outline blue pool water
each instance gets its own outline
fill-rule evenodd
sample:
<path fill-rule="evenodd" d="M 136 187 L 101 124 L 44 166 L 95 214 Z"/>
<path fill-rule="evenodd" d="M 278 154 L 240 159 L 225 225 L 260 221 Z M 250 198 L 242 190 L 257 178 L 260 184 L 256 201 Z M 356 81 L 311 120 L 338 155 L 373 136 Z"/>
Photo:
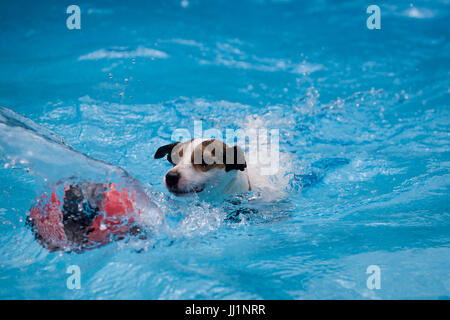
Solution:
<path fill-rule="evenodd" d="M 66 29 L 66 3 L 59 1 L 0 1 L 0 104 L 35 122 L 33 134 L 49 138 L 51 131 L 79 152 L 123 168 L 142 183 L 147 194 L 166 216 L 168 229 L 151 238 L 122 240 L 81 254 L 50 252 L 40 246 L 25 223 L 27 212 L 46 185 L 65 175 L 57 165 L 65 162 L 70 169 L 83 168 L 89 160 L 65 154 L 64 147 L 55 141 L 52 149 L 29 146 L 34 150 L 50 150 L 59 164 L 9 163 L 4 144 L 0 144 L 0 298 L 5 299 L 240 299 L 448 299 L 450 295 L 450 196 L 449 4 L 448 0 L 421 1 L 379 1 L 381 12 L 381 30 L 368 30 L 366 25 L 368 1 L 297 1 L 281 0 L 199 1 L 81 1 L 81 30 Z M 170 164 L 152 158 L 157 147 L 170 142 L 172 132 L 179 127 L 192 130 L 195 120 L 201 120 L 204 128 L 237 129 L 252 121 L 266 128 L 280 130 L 281 171 L 272 182 L 283 194 L 269 200 L 257 193 L 242 196 L 238 202 L 205 202 L 195 198 L 178 200 L 168 194 L 161 181 Z M 81 271 L 81 290 L 68 290 L 66 268 L 77 264 Z M 366 284 L 370 264 L 381 267 L 381 289 L 371 291 Z"/>

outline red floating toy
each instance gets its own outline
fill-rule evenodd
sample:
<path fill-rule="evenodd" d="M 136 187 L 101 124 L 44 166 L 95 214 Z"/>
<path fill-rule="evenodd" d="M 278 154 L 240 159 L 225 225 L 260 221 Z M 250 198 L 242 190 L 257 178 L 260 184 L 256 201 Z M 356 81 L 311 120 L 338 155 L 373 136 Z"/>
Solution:
<path fill-rule="evenodd" d="M 137 234 L 140 230 L 136 222 L 141 211 L 135 208 L 135 193 L 128 194 L 127 189 L 123 188 L 119 191 L 114 184 L 83 183 L 81 184 L 71 184 L 64 186 L 64 193 L 62 200 L 58 199 L 58 188 L 51 192 L 50 200 L 46 194 L 42 195 L 37 204 L 31 208 L 28 221 L 32 228 L 36 237 L 42 245 L 52 251 L 58 250 L 75 251 L 95 248 L 106 244 L 115 239 L 122 239 L 128 234 Z"/>

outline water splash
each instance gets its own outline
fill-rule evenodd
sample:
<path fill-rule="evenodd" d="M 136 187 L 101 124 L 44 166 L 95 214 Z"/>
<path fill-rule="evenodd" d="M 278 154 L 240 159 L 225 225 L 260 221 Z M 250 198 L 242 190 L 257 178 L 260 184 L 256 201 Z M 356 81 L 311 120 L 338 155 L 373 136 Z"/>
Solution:
<path fill-rule="evenodd" d="M 27 197 L 30 204 L 39 196 L 37 204 L 31 211 L 45 208 L 50 205 L 56 210 L 62 210 L 62 202 L 56 199 L 62 199 L 67 195 L 65 190 L 70 186 L 78 186 L 95 183 L 103 185 L 108 185 L 119 190 L 128 190 L 133 198 L 134 211 L 139 212 L 138 223 L 143 226 L 149 231 L 156 232 L 164 222 L 163 214 L 148 197 L 140 183 L 121 168 L 100 160 L 96 160 L 76 151 L 65 143 L 50 131 L 41 127 L 29 120 L 6 108 L 0 107 L 0 164 L 4 169 L 11 170 L 17 169 L 25 171 L 29 177 L 29 182 L 33 191 Z"/>

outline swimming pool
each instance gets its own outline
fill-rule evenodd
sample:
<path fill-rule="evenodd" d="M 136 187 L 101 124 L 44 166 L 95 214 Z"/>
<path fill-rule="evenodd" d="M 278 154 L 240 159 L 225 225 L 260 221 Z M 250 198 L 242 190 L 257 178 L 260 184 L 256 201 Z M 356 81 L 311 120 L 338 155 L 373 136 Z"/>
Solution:
<path fill-rule="evenodd" d="M 50 130 L 79 152 L 125 169 L 143 184 L 147 194 L 166 216 L 168 229 L 155 238 L 120 241 L 80 254 L 49 251 L 40 246 L 25 223 L 26 214 L 46 183 L 61 176 L 52 165 L 40 165 L 43 175 L 26 169 L 28 164 L 10 164 L 2 154 L 0 173 L 3 188 L 0 193 L 0 299 L 270 299 L 448 299 L 450 295 L 449 144 L 449 1 L 395 1 L 381 3 L 381 30 L 367 29 L 366 1 L 185 1 L 76 1 L 81 10 L 81 30 L 68 30 L 65 4 L 49 1 L 0 3 L 0 104 L 37 123 L 35 134 L 48 137 Z M 173 131 L 181 127 L 193 131 L 194 121 L 202 121 L 203 128 L 236 129 L 252 123 L 268 129 L 279 129 L 281 170 L 274 182 L 285 195 L 268 201 L 256 193 L 241 197 L 237 204 L 222 202 L 209 203 L 196 199 L 177 199 L 169 195 L 161 181 L 170 164 L 152 158 L 160 145 L 170 142 Z M 67 287 L 68 266 L 77 265 L 81 271 L 81 289 L 72 290 Z M 379 266 L 382 287 L 371 290 L 367 284 L 369 266 Z M 78 168 L 86 163 L 63 156 L 56 158 Z"/>

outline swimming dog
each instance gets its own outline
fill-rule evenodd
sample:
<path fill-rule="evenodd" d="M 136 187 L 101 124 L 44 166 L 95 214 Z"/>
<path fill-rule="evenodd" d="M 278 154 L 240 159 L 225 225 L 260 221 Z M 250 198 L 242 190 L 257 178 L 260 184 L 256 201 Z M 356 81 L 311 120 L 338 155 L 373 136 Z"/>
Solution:
<path fill-rule="evenodd" d="M 177 196 L 185 196 L 197 193 L 212 195 L 216 194 L 225 195 L 245 192 L 251 190 L 251 186 L 244 154 L 241 148 L 237 146 L 230 147 L 221 141 L 214 139 L 201 139 L 197 138 L 183 143 L 177 142 L 160 147 L 155 153 L 154 158 L 159 159 L 167 155 L 167 159 L 173 166 L 164 177 L 164 183 L 169 192 Z"/>

